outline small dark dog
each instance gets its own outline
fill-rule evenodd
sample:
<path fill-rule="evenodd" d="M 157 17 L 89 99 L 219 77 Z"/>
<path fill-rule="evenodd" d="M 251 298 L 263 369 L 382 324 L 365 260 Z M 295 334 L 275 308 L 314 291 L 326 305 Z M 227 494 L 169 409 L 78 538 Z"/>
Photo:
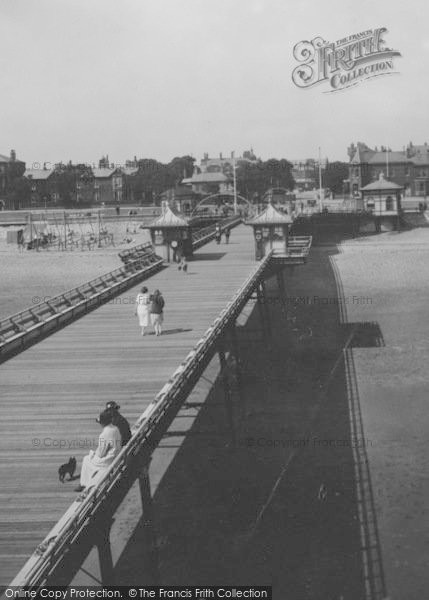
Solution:
<path fill-rule="evenodd" d="M 58 472 L 60 482 L 64 483 L 64 481 L 66 474 L 69 474 L 69 480 L 72 480 L 76 469 L 76 461 L 75 457 L 70 457 L 68 463 L 63 464 L 59 467 Z"/>

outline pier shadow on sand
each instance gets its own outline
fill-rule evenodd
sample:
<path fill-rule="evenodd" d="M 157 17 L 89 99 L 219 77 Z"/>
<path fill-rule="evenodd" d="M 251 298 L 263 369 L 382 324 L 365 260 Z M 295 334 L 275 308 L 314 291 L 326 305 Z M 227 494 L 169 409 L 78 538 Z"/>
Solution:
<path fill-rule="evenodd" d="M 293 271 L 285 271 L 286 298 L 281 297 L 274 277 L 267 282 L 266 312 L 271 324 L 271 336 L 263 335 L 259 311 L 254 307 L 245 325 L 238 328 L 240 360 L 244 381 L 242 402 L 239 393 L 234 360 L 230 357 L 227 371 L 233 390 L 235 445 L 227 422 L 222 381 L 217 375 L 204 402 L 196 402 L 198 415 L 154 494 L 155 527 L 157 534 L 157 566 L 156 574 L 147 558 L 147 539 L 142 519 L 116 565 L 116 580 L 122 584 L 205 585 L 273 585 L 273 598 L 280 600 L 356 600 L 381 598 L 386 595 L 371 484 L 361 419 L 352 347 L 383 345 L 382 333 L 377 324 L 347 324 L 341 309 L 342 286 L 331 259 L 337 252 L 336 246 L 327 244 L 313 249 L 308 264 Z M 180 421 L 185 415 L 182 409 L 165 439 L 180 436 Z M 314 298 L 335 298 L 340 301 L 321 303 L 310 300 Z"/>

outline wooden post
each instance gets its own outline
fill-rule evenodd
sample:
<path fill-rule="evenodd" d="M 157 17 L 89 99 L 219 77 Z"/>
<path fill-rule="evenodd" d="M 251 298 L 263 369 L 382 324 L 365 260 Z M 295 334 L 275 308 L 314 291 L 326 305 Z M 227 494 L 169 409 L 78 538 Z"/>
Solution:
<path fill-rule="evenodd" d="M 262 328 L 263 336 L 265 344 L 268 342 L 267 337 L 267 329 L 265 311 L 263 305 L 266 300 L 263 295 L 259 284 L 256 288 L 257 299 L 258 307 L 260 318 Z"/>
<path fill-rule="evenodd" d="M 106 522 L 99 534 L 99 538 L 96 545 L 98 551 L 100 568 L 101 580 L 104 585 L 115 585 L 113 560 L 112 556 L 110 538 L 110 532 L 113 520 Z"/>
<path fill-rule="evenodd" d="M 260 283 L 261 297 L 261 302 L 265 309 L 266 326 L 268 335 L 271 335 L 271 323 L 268 303 L 267 300 L 267 296 L 266 291 L 265 282 L 262 278 Z"/>
<path fill-rule="evenodd" d="M 219 357 L 221 369 L 221 376 L 223 381 L 224 393 L 225 406 L 228 425 L 230 432 L 231 440 L 231 444 L 234 449 L 236 442 L 235 437 L 234 420 L 232 400 L 232 397 L 228 379 L 227 370 L 227 364 L 224 350 L 220 347 L 219 352 Z"/>
<path fill-rule="evenodd" d="M 101 245 L 101 209 L 99 209 L 98 212 L 98 246 L 100 249 Z"/>
<path fill-rule="evenodd" d="M 66 213 L 64 210 L 63 214 L 64 230 L 64 246 L 66 250 L 67 248 L 67 240 L 66 223 Z"/>
<path fill-rule="evenodd" d="M 232 346 L 235 359 L 235 369 L 241 410 L 243 416 L 245 415 L 246 401 L 244 391 L 242 372 L 241 370 L 239 352 L 239 348 L 236 329 L 236 324 L 235 322 L 231 328 L 231 332 Z"/>
<path fill-rule="evenodd" d="M 139 476 L 139 484 L 143 515 L 144 534 L 143 555 L 144 567 L 148 569 L 148 572 L 153 584 L 156 585 L 160 582 L 158 554 L 156 535 L 153 516 L 153 500 L 151 490 L 149 472 L 149 468 L 151 457 L 144 457 Z"/>

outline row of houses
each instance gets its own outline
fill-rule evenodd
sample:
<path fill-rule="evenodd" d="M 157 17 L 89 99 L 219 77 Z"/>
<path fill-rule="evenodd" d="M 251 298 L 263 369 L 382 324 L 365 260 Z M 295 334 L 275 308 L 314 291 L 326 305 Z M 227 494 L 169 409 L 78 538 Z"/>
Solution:
<path fill-rule="evenodd" d="M 131 186 L 127 185 L 127 178 L 137 171 L 137 169 L 118 168 L 103 166 L 96 168 L 92 168 L 93 179 L 89 182 L 80 179 L 76 183 L 74 201 L 78 204 L 92 203 L 99 204 L 119 204 L 123 203 L 129 194 Z M 30 181 L 31 187 L 31 205 L 41 205 L 44 203 L 56 204 L 60 201 L 56 177 L 56 169 L 26 169 L 24 176 Z"/>
<path fill-rule="evenodd" d="M 50 169 L 45 164 L 39 168 L 25 168 L 25 163 L 17 160 L 13 150 L 10 157 L 0 155 L 0 199 L 7 208 L 25 208 L 29 206 L 53 206 L 60 203 L 60 193 L 58 183 L 59 164 Z M 145 197 L 142 191 L 135 193 L 135 176 L 139 171 L 137 157 L 132 161 L 127 161 L 125 166 L 115 166 L 109 163 L 108 156 L 101 158 L 97 167 L 91 167 L 89 178 L 77 178 L 74 187 L 72 203 L 81 204 L 114 204 L 150 202 L 154 200 L 153 195 L 149 194 Z M 169 190 L 170 194 L 177 195 L 183 199 L 195 202 L 198 197 L 213 193 L 225 193 L 233 191 L 233 167 L 240 161 L 256 162 L 258 160 L 251 149 L 236 158 L 233 153 L 228 157 L 220 154 L 218 158 L 209 158 L 208 154 L 204 155 L 199 167 L 195 167 L 192 177 L 184 178 L 175 190 Z M 22 175 L 30 182 L 30 197 L 26 203 L 22 200 L 7 200 L 6 195 L 11 162 L 20 163 Z M 8 202 L 14 205 L 8 206 Z"/>
<path fill-rule="evenodd" d="M 17 159 L 15 151 L 11 150 L 10 156 L 0 154 L 0 208 L 24 208 L 25 201 L 18 198 L 18 206 L 16 199 L 8 200 L 8 192 L 11 182 L 14 178 L 22 176 L 30 182 L 30 196 L 26 202 L 31 206 L 43 206 L 59 204 L 60 198 L 57 176 L 59 164 L 54 168 L 47 168 L 45 164 L 39 168 L 26 168 L 25 162 Z M 76 180 L 73 200 L 77 203 L 114 204 L 122 204 L 126 199 L 133 201 L 132 186 L 128 180 L 138 172 L 137 165 L 133 165 L 122 167 L 116 167 L 108 164 L 108 157 L 104 157 L 100 160 L 98 168 L 92 168 L 90 181 L 83 179 Z M 12 204 L 8 207 L 8 202 Z"/>

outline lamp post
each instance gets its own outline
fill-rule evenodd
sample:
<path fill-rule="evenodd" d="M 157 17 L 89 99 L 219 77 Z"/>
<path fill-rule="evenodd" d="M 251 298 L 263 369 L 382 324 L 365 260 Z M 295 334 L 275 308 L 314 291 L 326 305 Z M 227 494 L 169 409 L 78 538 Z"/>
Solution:
<path fill-rule="evenodd" d="M 236 167 L 235 154 L 234 152 L 233 163 L 233 181 L 234 201 L 234 213 L 236 216 L 237 212 L 237 196 L 236 177 Z"/>

